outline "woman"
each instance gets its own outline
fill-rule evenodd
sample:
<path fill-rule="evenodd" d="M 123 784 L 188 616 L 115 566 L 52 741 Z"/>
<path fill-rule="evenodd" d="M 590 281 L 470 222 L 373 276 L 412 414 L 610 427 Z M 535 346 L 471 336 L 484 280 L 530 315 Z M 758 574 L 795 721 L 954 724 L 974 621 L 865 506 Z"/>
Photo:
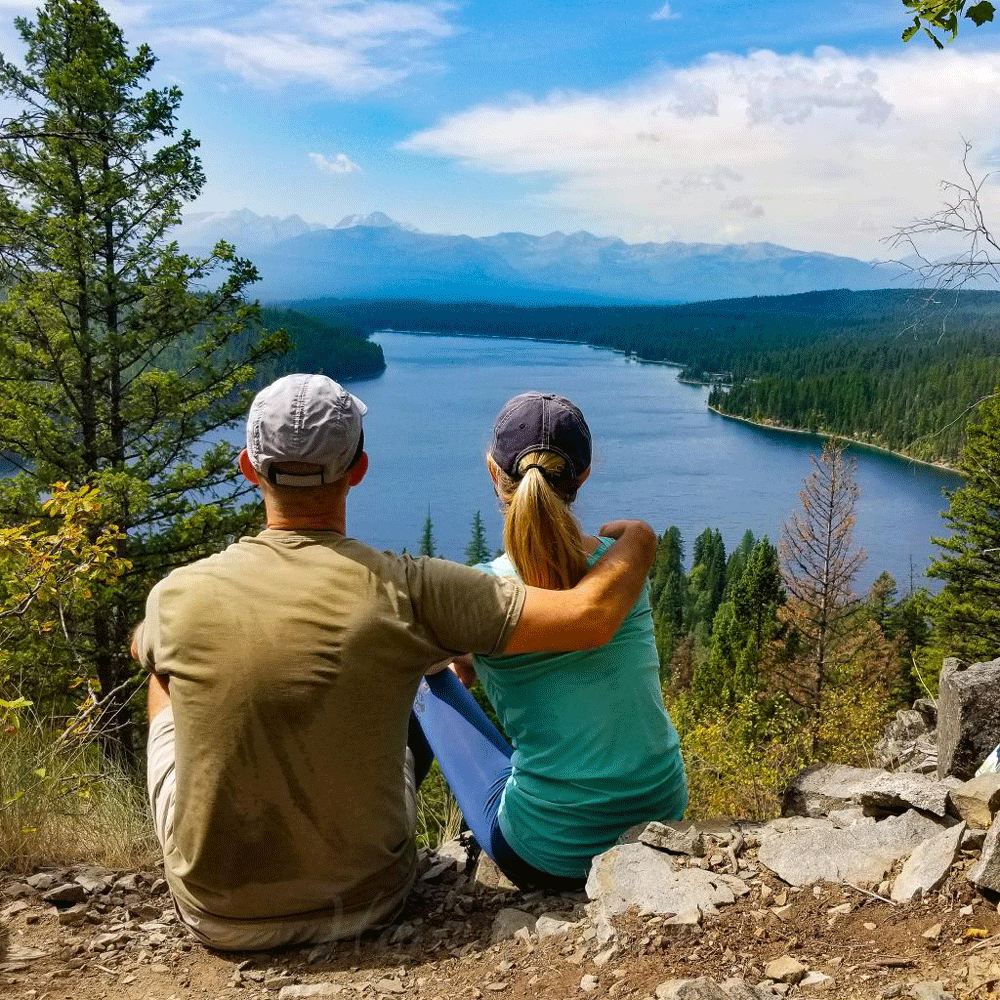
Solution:
<path fill-rule="evenodd" d="M 644 593 L 608 646 L 584 652 L 474 658 L 475 670 L 513 746 L 512 750 L 461 685 L 455 673 L 447 670 L 425 678 L 414 713 L 478 843 L 514 883 L 523 888 L 574 889 L 583 886 L 593 857 L 611 846 L 624 831 L 643 821 L 681 819 L 688 793 L 676 732 L 663 705 L 648 593 Z M 527 392 L 509 401 L 497 418 L 487 465 L 505 514 L 504 555 L 479 568 L 502 575 L 518 575 L 526 584 L 553 589 L 571 589 L 612 542 L 582 533 L 569 508 L 591 471 L 591 436 L 582 414 L 570 401 L 558 396 Z"/>

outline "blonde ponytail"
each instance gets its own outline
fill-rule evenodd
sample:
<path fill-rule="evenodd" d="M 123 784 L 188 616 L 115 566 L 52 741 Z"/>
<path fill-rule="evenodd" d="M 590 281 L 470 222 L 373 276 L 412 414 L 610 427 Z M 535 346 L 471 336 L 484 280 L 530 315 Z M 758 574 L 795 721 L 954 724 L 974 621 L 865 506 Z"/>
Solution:
<path fill-rule="evenodd" d="M 518 464 L 519 479 L 510 478 L 489 455 L 487 459 L 496 476 L 497 490 L 505 515 L 503 538 L 505 551 L 524 582 L 531 586 L 557 590 L 571 589 L 587 571 L 587 559 L 579 526 L 568 506 L 575 499 L 577 483 L 564 490 L 550 482 L 566 471 L 566 461 L 554 452 L 538 451 L 523 456 Z"/>

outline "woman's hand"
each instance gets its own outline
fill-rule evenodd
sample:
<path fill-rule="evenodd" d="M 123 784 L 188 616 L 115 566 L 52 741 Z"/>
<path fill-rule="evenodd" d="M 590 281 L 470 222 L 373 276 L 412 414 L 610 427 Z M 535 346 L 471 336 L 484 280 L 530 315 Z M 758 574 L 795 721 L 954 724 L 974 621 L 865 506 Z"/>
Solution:
<path fill-rule="evenodd" d="M 465 654 L 446 660 L 442 660 L 424 672 L 426 677 L 440 672 L 446 669 L 451 669 L 456 675 L 465 688 L 470 689 L 477 680 L 471 654 Z"/>
<path fill-rule="evenodd" d="M 475 683 L 477 678 L 473 663 L 472 657 L 469 653 L 465 655 L 453 658 L 450 664 L 451 668 L 465 688 L 470 689 Z"/>

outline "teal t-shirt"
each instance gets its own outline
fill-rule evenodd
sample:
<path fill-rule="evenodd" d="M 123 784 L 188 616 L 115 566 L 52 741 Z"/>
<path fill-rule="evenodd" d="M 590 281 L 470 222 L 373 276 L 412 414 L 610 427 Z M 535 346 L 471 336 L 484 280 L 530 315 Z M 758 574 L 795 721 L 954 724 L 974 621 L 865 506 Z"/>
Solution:
<path fill-rule="evenodd" d="M 625 830 L 643 821 L 681 819 L 687 803 L 686 779 L 676 731 L 663 704 L 649 597 L 647 587 L 610 643 L 598 649 L 581 652 L 474 658 L 477 674 L 514 748 L 511 775 L 504 790 L 498 817 L 502 833 L 517 854 L 536 868 L 558 876 L 586 877 L 593 857 L 610 847 Z M 506 554 L 478 568 L 501 576 L 518 575 Z M 611 543 L 604 539 L 589 561 L 594 563 Z"/>

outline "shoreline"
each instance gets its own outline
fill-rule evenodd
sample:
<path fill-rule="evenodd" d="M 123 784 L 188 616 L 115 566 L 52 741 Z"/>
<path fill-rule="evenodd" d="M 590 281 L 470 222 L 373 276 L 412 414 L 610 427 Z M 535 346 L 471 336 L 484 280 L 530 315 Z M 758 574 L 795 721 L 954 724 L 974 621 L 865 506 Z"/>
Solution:
<path fill-rule="evenodd" d="M 778 431 L 785 433 L 842 440 L 856 446 L 880 452 L 901 460 L 934 468 L 962 477 L 962 473 L 955 467 L 946 463 L 918 459 L 904 453 L 848 436 L 819 431 L 811 431 L 774 423 L 766 423 L 741 416 L 723 412 L 715 407 L 706 404 L 707 409 L 724 419 L 733 420 L 764 429 Z"/>

